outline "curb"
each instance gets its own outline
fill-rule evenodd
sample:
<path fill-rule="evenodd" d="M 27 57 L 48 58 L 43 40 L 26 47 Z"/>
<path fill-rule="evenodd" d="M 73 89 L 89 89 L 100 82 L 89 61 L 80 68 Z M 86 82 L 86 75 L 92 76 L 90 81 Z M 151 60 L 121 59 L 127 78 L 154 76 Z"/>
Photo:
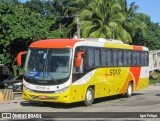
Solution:
<path fill-rule="evenodd" d="M 13 91 L 12 89 L 4 89 L 0 91 L 0 101 L 3 101 L 14 100 L 14 96 Z"/>

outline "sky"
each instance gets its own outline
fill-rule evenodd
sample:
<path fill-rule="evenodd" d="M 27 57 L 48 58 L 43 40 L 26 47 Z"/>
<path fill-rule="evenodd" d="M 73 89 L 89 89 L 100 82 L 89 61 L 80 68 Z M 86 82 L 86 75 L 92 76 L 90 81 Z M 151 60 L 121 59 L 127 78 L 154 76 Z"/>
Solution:
<path fill-rule="evenodd" d="M 137 3 L 135 4 L 139 6 L 139 10 L 138 8 L 137 12 L 141 12 L 146 14 L 146 15 L 150 16 L 152 21 L 156 23 L 158 23 L 159 22 L 160 24 L 160 13 L 159 15 L 160 9 L 160 0 L 127 0 L 128 5 L 129 4 L 133 2 Z"/>
<path fill-rule="evenodd" d="M 139 10 L 138 8 L 137 12 L 141 12 L 146 14 L 146 15 L 150 16 L 152 21 L 156 23 L 158 23 L 159 22 L 160 24 L 160 13 L 159 15 L 160 9 L 160 0 L 127 0 L 128 5 L 129 4 L 133 2 L 137 3 L 135 4 L 139 6 Z M 22 2 L 28 1 L 30 0 L 19 0 Z"/>

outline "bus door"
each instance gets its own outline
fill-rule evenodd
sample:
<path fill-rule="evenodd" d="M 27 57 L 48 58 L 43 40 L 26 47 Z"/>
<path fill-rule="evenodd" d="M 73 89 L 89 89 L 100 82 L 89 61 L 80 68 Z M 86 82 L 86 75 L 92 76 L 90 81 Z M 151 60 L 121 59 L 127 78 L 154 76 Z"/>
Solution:
<path fill-rule="evenodd" d="M 77 51 L 75 58 L 73 68 L 72 84 L 71 91 L 71 102 L 75 102 L 83 100 L 84 96 L 83 98 L 84 90 L 84 82 L 86 81 L 84 77 L 83 79 L 84 73 L 84 57 L 83 59 L 84 52 L 82 51 L 78 52 Z"/>

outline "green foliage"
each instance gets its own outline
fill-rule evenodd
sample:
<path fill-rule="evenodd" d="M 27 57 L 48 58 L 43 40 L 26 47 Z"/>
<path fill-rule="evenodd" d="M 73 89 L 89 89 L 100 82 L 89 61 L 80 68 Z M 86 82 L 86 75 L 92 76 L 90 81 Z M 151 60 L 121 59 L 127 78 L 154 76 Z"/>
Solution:
<path fill-rule="evenodd" d="M 148 83 L 153 84 L 160 83 L 160 73 L 159 72 L 155 72 L 153 73 L 152 73 L 150 77 L 151 77 L 150 80 L 150 82 Z"/>
<path fill-rule="evenodd" d="M 150 18 L 150 17 L 142 13 L 139 13 L 137 17 L 143 21 L 144 21 L 144 22 L 147 26 L 146 31 L 145 29 L 146 34 L 142 37 L 140 35 L 136 37 L 138 38 L 134 38 L 135 42 L 135 44 L 143 45 L 148 47 L 150 50 L 154 50 L 159 49 L 160 45 L 160 33 L 159 35 L 160 31 L 160 27 L 158 23 L 153 23 Z M 138 40 L 138 39 L 140 38 L 140 39 L 139 41 L 135 41 Z"/>
<path fill-rule="evenodd" d="M 127 0 L 112 0 L 108 1 L 102 0 L 55 0 L 31 0 L 24 3 L 19 2 L 19 0 L 0 0 L 0 62 L 7 65 L 13 71 L 13 67 L 17 69 L 15 61 L 16 61 L 16 55 L 21 51 L 27 50 L 28 47 L 31 42 L 41 39 L 54 38 L 62 38 L 73 37 L 73 35 L 77 33 L 77 24 L 79 25 L 81 32 L 81 37 L 85 38 L 88 37 L 97 37 L 118 39 L 123 41 L 126 43 L 131 43 L 137 45 L 144 45 L 152 49 L 159 49 L 160 45 L 160 27 L 158 23 L 153 23 L 148 16 L 142 13 L 136 13 L 138 6 L 134 2 L 127 7 Z"/>
<path fill-rule="evenodd" d="M 149 82 L 149 84 L 156 84 L 157 82 L 158 81 L 154 79 L 150 79 Z"/>
<path fill-rule="evenodd" d="M 30 9 L 23 7 L 23 5 L 21 4 L 15 5 L 15 4 L 0 2 L 0 47 L 2 47 L 0 54 L 0 62 L 6 65 L 12 70 L 13 65 L 17 64 L 15 63 L 17 54 L 21 51 L 27 50 L 28 47 L 31 42 L 41 39 L 45 39 L 50 37 L 53 38 L 64 37 L 66 36 L 62 36 L 63 32 L 58 33 L 57 29 L 56 32 L 50 31 L 52 24 L 56 22 L 54 20 L 48 19 L 44 16 L 31 11 Z"/>
<path fill-rule="evenodd" d="M 81 33 L 83 38 L 90 37 L 92 38 L 95 37 L 97 38 L 102 37 L 108 38 L 119 39 L 125 42 L 126 43 L 131 43 L 133 38 L 135 37 L 137 32 L 139 32 L 143 35 L 144 34 L 144 30 L 146 27 L 145 23 L 137 18 L 135 12 L 138 8 L 138 6 L 133 3 L 132 3 L 128 9 L 126 0 L 119 1 L 117 0 L 108 1 L 100 0 L 92 0 L 88 1 L 84 0 L 78 0 L 74 3 L 76 4 L 75 9 L 73 9 L 73 6 L 69 7 L 71 11 L 74 10 L 79 16 Z M 71 25 L 70 23 L 69 30 L 74 32 L 72 33 L 76 33 L 76 29 L 73 29 L 76 27 L 77 21 L 77 17 L 75 17 L 75 18 L 72 23 Z M 82 8 L 80 7 L 83 6 Z"/>
<path fill-rule="evenodd" d="M 149 80 L 149 84 L 153 84 L 160 83 L 160 75 L 158 75 L 157 78 L 151 79 Z"/>

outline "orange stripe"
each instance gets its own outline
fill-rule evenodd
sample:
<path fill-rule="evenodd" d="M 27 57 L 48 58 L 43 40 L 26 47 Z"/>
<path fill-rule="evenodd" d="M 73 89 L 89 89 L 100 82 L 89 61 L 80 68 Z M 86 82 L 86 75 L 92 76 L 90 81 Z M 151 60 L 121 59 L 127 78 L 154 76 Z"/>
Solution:
<path fill-rule="evenodd" d="M 80 42 L 85 40 L 68 39 L 49 39 L 47 40 L 41 40 L 34 42 L 30 45 L 30 47 L 41 48 L 65 48 L 69 47 L 73 48 L 75 44 L 75 43 Z"/>
<path fill-rule="evenodd" d="M 128 76 L 125 82 L 125 83 L 119 93 L 120 94 L 124 93 L 125 92 L 126 92 L 128 86 L 128 82 L 132 80 L 133 80 L 133 79 L 132 75 L 128 72 Z"/>
<path fill-rule="evenodd" d="M 139 80 L 141 69 L 140 65 L 139 67 L 131 67 L 130 69 L 131 73 L 134 75 L 136 86 L 135 84 L 136 88 Z M 144 49 L 140 46 L 133 46 L 133 50 L 141 50 Z"/>
<path fill-rule="evenodd" d="M 140 46 L 133 46 L 133 50 L 141 50 L 144 49 Z"/>
<path fill-rule="evenodd" d="M 135 79 L 135 83 L 136 85 L 134 86 L 137 86 L 139 80 L 141 69 L 141 67 L 131 67 L 130 70 L 133 75 Z"/>

